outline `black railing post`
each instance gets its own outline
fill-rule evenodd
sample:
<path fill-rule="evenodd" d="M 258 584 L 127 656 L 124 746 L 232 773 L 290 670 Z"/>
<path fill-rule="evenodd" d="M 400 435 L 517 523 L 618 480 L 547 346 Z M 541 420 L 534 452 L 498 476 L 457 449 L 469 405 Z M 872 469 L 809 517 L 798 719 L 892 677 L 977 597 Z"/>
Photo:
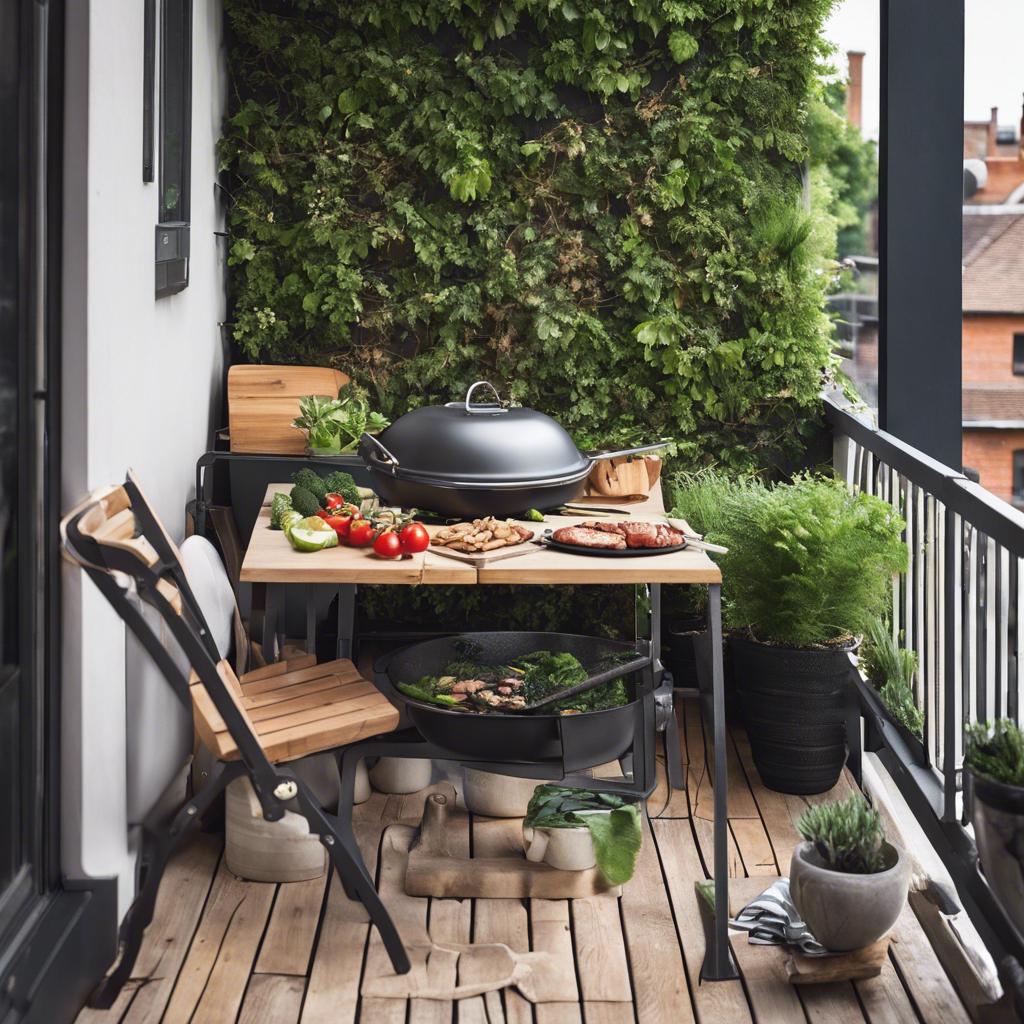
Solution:
<path fill-rule="evenodd" d="M 957 586 L 957 560 L 961 558 L 960 541 L 961 529 L 954 527 L 958 517 L 945 505 L 944 563 L 942 569 L 942 589 L 944 601 L 944 657 L 942 687 L 943 729 L 943 795 L 942 820 L 949 822 L 956 820 L 956 742 L 959 723 L 955 715 L 956 701 L 957 671 L 956 630 L 959 604 Z"/>

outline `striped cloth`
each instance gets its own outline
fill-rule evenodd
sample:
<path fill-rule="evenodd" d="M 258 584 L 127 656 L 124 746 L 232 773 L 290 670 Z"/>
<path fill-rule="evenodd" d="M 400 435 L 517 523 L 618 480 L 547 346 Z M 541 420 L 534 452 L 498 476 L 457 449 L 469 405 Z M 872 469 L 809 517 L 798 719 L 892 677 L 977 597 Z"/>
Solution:
<path fill-rule="evenodd" d="M 730 923 L 731 927 L 746 931 L 750 944 L 787 945 L 795 947 L 803 954 L 809 956 L 827 956 L 832 954 L 813 937 L 807 926 L 801 919 L 790 897 L 789 878 L 781 877 L 764 892 L 745 906 Z"/>

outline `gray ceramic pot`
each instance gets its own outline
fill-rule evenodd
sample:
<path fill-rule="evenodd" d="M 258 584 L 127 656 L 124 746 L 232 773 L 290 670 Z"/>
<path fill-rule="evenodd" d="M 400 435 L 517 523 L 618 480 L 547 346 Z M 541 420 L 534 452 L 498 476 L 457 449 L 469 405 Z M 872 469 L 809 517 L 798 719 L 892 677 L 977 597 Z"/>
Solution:
<path fill-rule="evenodd" d="M 790 890 L 794 905 L 816 939 L 831 951 L 848 951 L 868 946 L 887 933 L 896 921 L 906 901 L 910 873 L 908 859 L 900 848 L 890 843 L 885 844 L 888 869 L 872 874 L 855 874 L 836 871 L 827 867 L 812 843 L 804 841 L 794 849 L 790 869 Z"/>
<path fill-rule="evenodd" d="M 978 775 L 968 769 L 973 797 L 973 821 L 979 857 L 986 880 L 1017 929 L 1024 930 L 1024 787 L 1013 786 Z"/>

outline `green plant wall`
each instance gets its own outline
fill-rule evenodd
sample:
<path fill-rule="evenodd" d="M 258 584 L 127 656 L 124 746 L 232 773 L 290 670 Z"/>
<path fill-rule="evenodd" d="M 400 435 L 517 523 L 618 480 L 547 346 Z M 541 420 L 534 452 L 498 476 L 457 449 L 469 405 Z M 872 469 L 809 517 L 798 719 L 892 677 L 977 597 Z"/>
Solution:
<path fill-rule="evenodd" d="M 392 416 L 425 402 L 452 399 L 478 378 L 488 378 L 520 402 L 555 413 L 583 445 L 668 435 L 678 439 L 681 463 L 757 467 L 794 454 L 817 419 L 819 390 L 830 361 L 829 324 L 822 307 L 831 241 L 801 209 L 801 169 L 807 156 L 807 113 L 822 65 L 821 26 L 832 0 L 378 0 L 372 3 L 318 0 L 227 0 L 233 100 L 221 151 L 232 196 L 230 263 L 235 338 L 249 360 L 335 364 L 375 392 L 375 403 Z"/>

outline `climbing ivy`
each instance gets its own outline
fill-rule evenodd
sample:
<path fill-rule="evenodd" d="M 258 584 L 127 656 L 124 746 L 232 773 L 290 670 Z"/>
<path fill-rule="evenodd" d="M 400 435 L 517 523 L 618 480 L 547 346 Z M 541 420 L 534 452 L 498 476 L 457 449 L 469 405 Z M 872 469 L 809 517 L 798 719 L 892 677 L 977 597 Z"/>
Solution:
<path fill-rule="evenodd" d="M 684 464 L 717 461 L 737 468 L 763 465 L 795 452 L 817 416 L 819 389 L 830 364 L 829 324 L 822 308 L 829 232 L 809 231 L 801 205 L 809 110 L 825 53 L 819 32 L 831 0 L 378 0 L 228 0 L 233 98 L 220 153 L 232 194 L 230 262 L 235 339 L 247 359 L 338 365 L 376 393 L 374 404 L 393 417 L 411 407 L 457 396 L 473 379 L 488 378 L 518 401 L 556 414 L 582 445 L 672 435 Z"/>

